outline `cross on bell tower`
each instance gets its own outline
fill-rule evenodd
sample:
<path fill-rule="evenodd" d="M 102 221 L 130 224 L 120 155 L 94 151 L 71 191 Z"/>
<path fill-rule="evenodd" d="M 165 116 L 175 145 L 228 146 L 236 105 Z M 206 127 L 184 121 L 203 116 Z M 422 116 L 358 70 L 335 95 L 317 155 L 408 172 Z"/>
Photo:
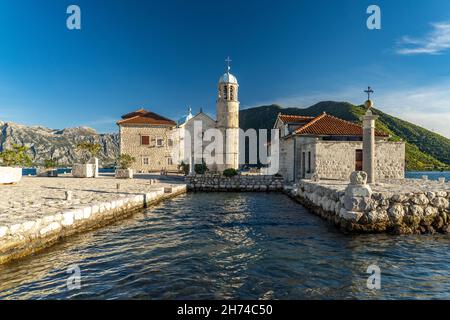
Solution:
<path fill-rule="evenodd" d="M 230 72 L 231 67 L 230 64 L 232 61 L 229 56 L 225 59 L 225 61 L 227 64 L 227 72 Z"/>
<path fill-rule="evenodd" d="M 370 100 L 370 95 L 374 93 L 373 89 L 369 86 L 368 85 L 368 89 L 363 92 L 367 93 L 368 97 L 367 101 L 368 100 Z"/>

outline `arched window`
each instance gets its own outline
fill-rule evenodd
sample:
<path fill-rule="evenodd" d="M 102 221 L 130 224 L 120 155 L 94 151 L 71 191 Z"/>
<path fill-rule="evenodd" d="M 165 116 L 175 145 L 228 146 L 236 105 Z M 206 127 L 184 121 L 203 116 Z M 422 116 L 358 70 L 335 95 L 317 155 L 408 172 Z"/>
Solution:
<path fill-rule="evenodd" d="M 228 99 L 228 96 L 227 87 L 225 84 L 223 87 L 223 97 L 224 99 Z"/>
<path fill-rule="evenodd" d="M 234 100 L 234 90 L 233 86 L 230 86 L 230 100 Z"/>

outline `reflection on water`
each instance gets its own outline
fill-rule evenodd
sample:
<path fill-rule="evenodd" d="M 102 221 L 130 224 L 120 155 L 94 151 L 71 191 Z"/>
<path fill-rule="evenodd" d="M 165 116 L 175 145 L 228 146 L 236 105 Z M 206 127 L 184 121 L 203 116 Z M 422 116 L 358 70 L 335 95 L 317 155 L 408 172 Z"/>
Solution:
<path fill-rule="evenodd" d="M 185 195 L 159 205 L 111 226 L 71 238 L 36 255 L 0 267 L 0 298 L 41 299 L 122 299 L 126 298 L 139 299 L 326 299 L 433 298 L 450 299 L 450 237 L 445 235 L 427 236 L 395 236 L 379 235 L 345 236 L 333 227 L 281 194 L 237 194 L 232 193 L 208 194 L 197 193 Z M 380 266 L 382 273 L 382 290 L 372 291 L 366 288 L 366 269 L 371 263 Z M 76 263 L 81 269 L 81 290 L 67 291 L 67 268 Z"/>

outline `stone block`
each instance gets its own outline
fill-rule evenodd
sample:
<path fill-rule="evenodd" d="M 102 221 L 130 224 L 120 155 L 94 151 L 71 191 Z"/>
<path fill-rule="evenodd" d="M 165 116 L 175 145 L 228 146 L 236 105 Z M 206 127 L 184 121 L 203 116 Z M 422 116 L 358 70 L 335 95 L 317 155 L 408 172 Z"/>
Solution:
<path fill-rule="evenodd" d="M 349 184 L 351 185 L 348 185 L 345 191 L 346 196 L 355 197 L 371 197 L 372 191 L 369 185 L 355 185 Z"/>
<path fill-rule="evenodd" d="M 439 209 L 448 209 L 449 207 L 449 202 L 446 198 L 440 197 L 434 197 L 436 198 L 432 199 L 431 204 L 435 207 Z"/>
<path fill-rule="evenodd" d="M 9 234 L 9 228 L 5 226 L 1 226 L 0 229 L 0 238 L 4 237 Z"/>
<path fill-rule="evenodd" d="M 0 167 L 0 184 L 11 184 L 19 182 L 22 178 L 22 168 L 8 167 Z"/>
<path fill-rule="evenodd" d="M 118 179 L 133 179 L 133 170 L 131 169 L 116 169 L 115 174 L 115 178 Z"/>
<path fill-rule="evenodd" d="M 63 219 L 61 223 L 64 226 L 69 226 L 73 224 L 74 222 L 74 212 L 65 212 L 62 214 L 63 218 Z"/>
<path fill-rule="evenodd" d="M 397 223 L 401 222 L 402 218 L 403 218 L 405 213 L 404 210 L 403 205 L 399 204 L 394 204 L 390 209 L 389 207 L 388 213 L 391 220 L 392 221 L 395 223 Z"/>
<path fill-rule="evenodd" d="M 345 220 L 351 222 L 355 223 L 359 221 L 359 220 L 363 215 L 363 213 L 361 212 L 351 211 L 344 209 L 346 208 L 341 208 L 339 216 Z"/>
<path fill-rule="evenodd" d="M 414 196 L 411 200 L 414 204 L 421 205 L 427 205 L 429 202 L 428 198 L 425 194 L 421 193 Z"/>

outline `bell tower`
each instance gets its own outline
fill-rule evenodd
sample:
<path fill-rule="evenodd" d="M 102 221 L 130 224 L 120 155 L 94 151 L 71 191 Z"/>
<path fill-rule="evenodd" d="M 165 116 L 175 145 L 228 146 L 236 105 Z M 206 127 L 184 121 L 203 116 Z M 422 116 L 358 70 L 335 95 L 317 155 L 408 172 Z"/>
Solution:
<path fill-rule="evenodd" d="M 221 131 L 224 138 L 223 157 L 223 165 L 218 164 L 218 171 L 222 171 L 229 168 L 239 169 L 239 111 L 238 90 L 239 86 L 236 77 L 230 73 L 230 59 L 229 57 L 225 60 L 227 63 L 227 71 L 220 77 L 218 85 L 218 95 L 216 103 L 217 124 L 217 128 Z"/>

